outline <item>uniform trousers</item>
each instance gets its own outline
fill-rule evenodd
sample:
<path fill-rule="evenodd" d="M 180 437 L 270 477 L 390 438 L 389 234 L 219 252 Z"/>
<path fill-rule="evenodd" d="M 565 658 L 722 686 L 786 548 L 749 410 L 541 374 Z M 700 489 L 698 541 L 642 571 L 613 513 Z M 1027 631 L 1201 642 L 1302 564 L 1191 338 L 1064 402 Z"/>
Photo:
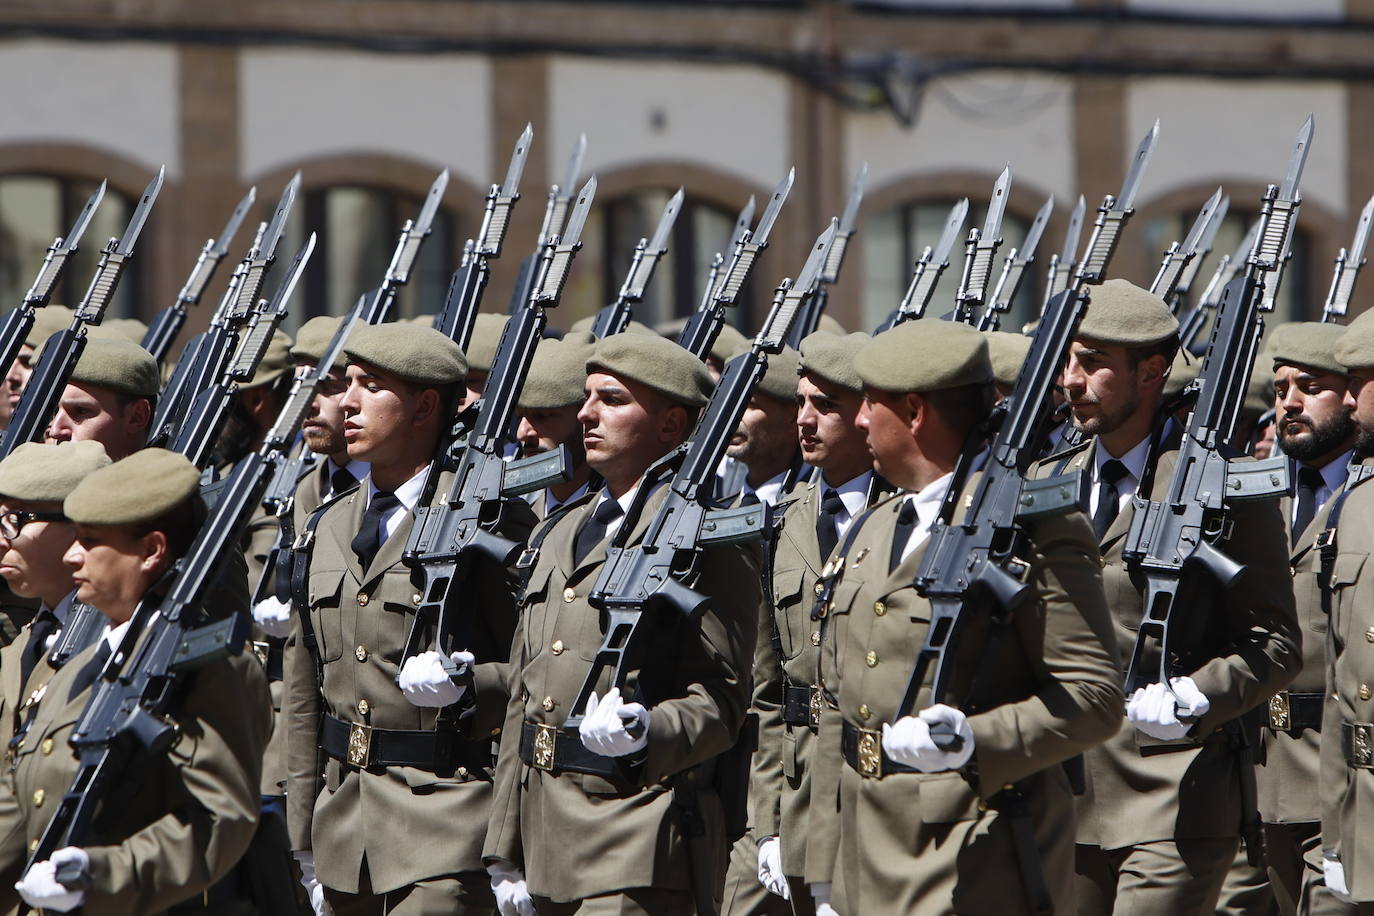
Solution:
<path fill-rule="evenodd" d="M 1277 900 L 1279 894 L 1272 882 L 1270 871 L 1263 867 L 1252 866 L 1249 862 L 1247 852 L 1242 848 L 1238 848 L 1236 856 L 1223 882 L 1215 912 L 1219 916 L 1278 916 L 1282 913 L 1291 916 L 1292 910 L 1282 911 Z"/>
<path fill-rule="evenodd" d="M 372 892 L 365 861 L 358 894 L 337 892 L 325 887 L 325 896 L 334 916 L 494 916 L 496 908 L 487 872 L 468 872 L 428 879 L 380 894 Z"/>
<path fill-rule="evenodd" d="M 567 902 L 557 902 L 535 895 L 533 899 L 538 916 L 695 916 L 696 909 L 690 892 L 652 888 L 633 888 L 624 891 Z"/>
<path fill-rule="evenodd" d="M 792 903 L 768 891 L 758 880 L 758 849 L 757 840 L 751 829 L 733 844 L 725 881 L 722 916 L 793 916 L 794 908 Z M 808 901 L 810 893 L 804 893 Z"/>
<path fill-rule="evenodd" d="M 1359 911 L 1355 905 L 1341 901 L 1325 887 L 1323 876 L 1320 822 L 1263 824 L 1269 872 L 1280 912 L 1285 916 L 1349 916 Z"/>
<path fill-rule="evenodd" d="M 1224 879 L 1236 855 L 1239 838 L 1208 838 L 1187 840 L 1149 842 L 1112 850 L 1081 844 L 1076 847 L 1078 913 L 1082 916 L 1180 916 L 1184 914 L 1206 914 L 1214 911 Z"/>

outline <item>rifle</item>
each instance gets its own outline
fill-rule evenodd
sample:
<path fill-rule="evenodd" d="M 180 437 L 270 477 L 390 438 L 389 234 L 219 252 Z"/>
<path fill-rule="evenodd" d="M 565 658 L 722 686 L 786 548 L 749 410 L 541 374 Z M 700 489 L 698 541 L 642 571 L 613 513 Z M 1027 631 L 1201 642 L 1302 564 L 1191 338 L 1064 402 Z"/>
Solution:
<path fill-rule="evenodd" d="M 163 362 L 182 329 L 188 317 L 188 308 L 199 303 L 218 265 L 226 253 L 244 218 L 256 199 L 256 189 L 251 187 L 235 208 L 218 237 L 207 240 L 191 272 L 173 304 L 159 312 L 149 327 L 141 342 L 141 346 L 150 353 L 159 364 Z"/>
<path fill-rule="evenodd" d="M 1213 211 L 1197 245 L 1197 255 L 1184 267 L 1175 286 L 1174 300 L 1180 310 L 1186 301 L 1203 263 L 1212 250 L 1217 232 L 1228 214 L 1230 201 L 1229 196 L 1223 195 Z"/>
<path fill-rule="evenodd" d="M 1234 454 L 1227 446 L 1244 399 L 1255 354 L 1262 334 L 1265 274 L 1279 268 L 1300 202 L 1298 188 L 1314 127 L 1310 116 L 1299 132 L 1282 186 L 1270 185 L 1263 196 L 1256 241 L 1247 258 L 1244 273 L 1228 282 L 1222 294 L 1209 347 L 1198 377 L 1200 392 L 1181 444 L 1179 457 L 1164 500 L 1148 499 L 1152 485 L 1150 464 L 1133 501 L 1134 517 L 1123 547 L 1123 558 L 1145 578 L 1144 613 L 1126 675 L 1126 694 L 1153 682 L 1169 685 L 1170 674 L 1189 658 L 1205 625 L 1202 614 L 1175 615 L 1176 608 L 1197 609 L 1211 587 L 1227 588 L 1245 569 L 1216 545 L 1229 528 L 1228 507 L 1235 501 L 1266 499 L 1288 491 L 1286 458 L 1231 463 Z M 1156 669 L 1147 670 L 1146 659 L 1157 653 Z"/>
<path fill-rule="evenodd" d="M 1360 270 L 1365 263 L 1364 253 L 1368 242 L 1372 220 L 1374 216 L 1374 197 L 1371 197 L 1362 210 L 1357 225 L 1356 233 L 1349 249 L 1341 248 L 1337 256 L 1331 285 L 1320 321 L 1327 323 L 1346 316 L 1349 302 Z"/>
<path fill-rule="evenodd" d="M 562 728 L 576 732 L 588 699 L 605 671 L 612 670 L 612 685 L 623 688 L 642 629 L 643 614 L 668 608 L 694 620 L 709 599 L 682 583 L 693 574 L 702 548 L 706 545 L 743 542 L 763 536 L 769 514 L 761 504 L 716 510 L 710 501 L 717 467 L 757 384 L 766 372 L 768 356 L 780 352 L 791 325 L 814 290 L 839 224 L 834 219 L 817 240 L 795 284 L 785 280 L 776 288 L 770 315 L 748 351 L 730 360 L 688 441 L 648 469 L 587 600 L 606 615 L 606 634 Z M 672 474 L 668 494 L 637 546 L 624 546 L 656 483 Z"/>
<path fill-rule="evenodd" d="M 684 198 L 684 190 L 680 187 L 666 205 L 651 241 L 641 238 L 634 252 L 630 266 L 616 300 L 599 311 L 592 325 L 592 333 L 595 338 L 601 339 L 623 331 L 630 321 L 633 305 L 643 299 L 644 293 L 660 258 L 666 253 L 668 238 L 679 212 Z"/>
<path fill-rule="evenodd" d="M 1260 225 L 1256 220 L 1250 226 L 1234 254 L 1222 255 L 1212 276 L 1199 299 L 1198 303 L 1181 322 L 1180 333 L 1180 346 L 1189 349 L 1206 323 L 1208 313 L 1216 310 L 1223 291 L 1244 263 L 1257 238 Z"/>
<path fill-rule="evenodd" d="M 950 651 L 973 629 L 1010 616 L 1033 597 L 1034 588 L 1024 580 L 1030 568 L 1020 557 L 1027 545 L 1029 522 L 1080 508 L 1086 498 L 1086 477 L 1079 473 L 1029 482 L 1024 476 L 1044 447 L 1052 404 L 1051 396 L 1072 338 L 1088 304 L 1083 287 L 1101 283 L 1127 219 L 1157 135 L 1158 123 L 1141 141 L 1118 197 L 1107 196 L 1100 207 L 1088 249 L 1067 289 L 1051 298 L 1011 395 L 995 408 L 989 425 L 996 430 L 986 465 L 961 522 L 954 519 L 973 457 L 983 445 L 984 430 L 973 430 L 956 465 L 914 582 L 919 593 L 931 603 L 931 619 L 894 721 L 912 711 L 927 677 L 931 675 L 930 703 L 942 703 L 951 693 Z M 962 739 L 940 728 L 934 738 L 940 746 L 956 750 Z M 827 585 L 817 602 L 830 602 L 832 585 Z"/>
<path fill-rule="evenodd" d="M 857 215 L 862 200 L 869 168 L 865 161 L 854 178 L 839 224 L 837 233 L 826 262 L 819 276 L 816 292 L 807 300 L 801 313 L 794 322 L 788 336 L 787 346 L 799 351 L 801 341 L 816 330 L 827 306 L 830 286 L 837 282 L 850 239 L 855 231 Z"/>
<path fill-rule="evenodd" d="M 414 221 L 407 220 L 403 225 L 398 240 L 381 285 L 370 300 L 367 313 L 362 317 L 366 324 L 379 324 L 390 320 L 395 301 L 401 287 L 406 285 L 421 245 L 431 231 L 431 226 L 449 179 L 449 172 L 445 168 L 435 179 L 428 192 L 420 213 Z"/>
<path fill-rule="evenodd" d="M 581 133 L 575 144 L 567 165 L 562 182 L 550 187 L 540 231 L 533 251 L 522 260 L 521 264 L 508 306 L 509 314 L 514 315 L 525 306 L 533 292 L 545 243 L 551 237 L 561 234 L 564 219 L 572 199 L 571 192 L 581 171 L 587 143 L 585 133 Z"/>
<path fill-rule="evenodd" d="M 967 216 L 969 204 L 967 198 L 962 198 L 952 207 L 947 217 L 941 237 L 934 249 L 927 245 L 915 265 L 913 274 L 907 290 L 898 308 L 889 314 L 876 330 L 875 334 L 883 332 L 902 322 L 923 316 L 942 272 L 948 265 L 948 255 Z"/>
<path fill-rule="evenodd" d="M 103 249 L 92 280 L 80 304 L 75 310 L 71 325 L 53 335 L 43 346 L 40 358 L 0 442 L 0 461 L 21 444 L 39 440 L 55 412 L 62 393 L 85 347 L 87 336 L 86 325 L 98 326 L 124 272 L 149 213 L 161 189 L 165 171 L 164 166 L 147 186 L 121 237 L 109 239 Z M 33 319 L 29 312 L 29 327 Z"/>
<path fill-rule="evenodd" d="M 176 739 L 177 728 L 168 718 L 184 678 L 206 664 L 241 652 L 250 627 L 246 613 L 209 622 L 201 607 L 219 572 L 222 558 L 237 548 L 237 538 L 251 517 L 274 470 L 302 423 L 310 397 L 288 399 L 261 448 L 239 462 L 185 557 L 177 561 L 156 591 L 167 585 L 164 596 L 145 595 L 132 616 L 129 628 L 99 675 L 69 741 L 80 757 L 78 771 L 29 857 L 25 870 L 67 846 L 89 846 L 93 838 L 92 823 L 104 798 L 114 789 L 139 749 L 155 755 L 165 753 Z M 330 344 L 330 351 L 303 384 L 312 390 L 322 382 L 344 341 L 343 328 Z M 70 867 L 58 871 L 57 879 L 69 888 L 85 887 L 90 877 Z"/>
<path fill-rule="evenodd" d="M 493 184 L 488 192 L 483 220 L 477 238 L 466 242 L 463 261 L 452 277 L 443 310 L 436 316 L 433 327 L 452 339 L 466 352 L 490 273 L 489 260 L 499 256 L 513 207 L 520 198 L 518 190 L 533 134 L 532 125 L 527 124 L 516 143 L 503 185 Z"/>
<path fill-rule="evenodd" d="M 465 685 L 472 672 L 451 662 L 450 653 L 470 645 L 458 597 L 473 562 L 480 556 L 508 567 L 522 546 L 499 533 L 510 497 L 548 485 L 548 475 L 536 479 L 528 469 L 539 470 L 562 458 L 558 452 L 535 456 L 520 463 L 503 461 L 504 448 L 509 438 L 516 402 L 547 320 L 546 310 L 558 304 L 596 190 L 597 180 L 592 176 L 580 192 L 562 237 L 552 234 L 546 239 L 527 306 L 510 319 L 499 341 L 496 356 L 476 411 L 476 419 L 464 442 L 442 443 L 427 473 L 403 559 L 420 581 L 419 601 L 402 656 L 403 660 L 421 652 L 425 631 L 433 626 L 433 645 L 451 679 Z M 433 505 L 441 475 L 452 467 L 456 473 L 445 497 Z M 465 692 L 466 704 L 475 701 L 471 690 Z"/>
<path fill-rule="evenodd" d="M 715 280 L 701 306 L 691 317 L 678 338 L 678 344 L 704 361 L 709 354 L 729 308 L 734 306 L 757 255 L 766 247 L 775 221 L 790 191 L 795 175 L 795 168 L 790 168 L 788 173 L 776 186 L 764 211 L 752 233 L 746 229 L 736 234 L 731 261 L 723 273 Z"/>
<path fill-rule="evenodd" d="M 79 243 L 106 190 L 106 182 L 102 181 L 83 207 L 66 236 L 57 237 L 47 251 L 37 276 L 18 306 L 0 319 L 0 366 L 11 367 L 33 327 L 36 309 L 47 304 L 71 256 L 77 252 Z"/>
<path fill-rule="evenodd" d="M 1042 316 L 1049 302 L 1054 296 L 1067 289 L 1077 270 L 1077 249 L 1086 206 L 1084 197 L 1080 194 L 1077 202 L 1071 212 L 1069 222 L 1061 252 L 1051 256 L 1049 263 L 1045 297 L 1042 303 Z"/>
<path fill-rule="evenodd" d="M 150 427 L 149 444 L 156 445 L 172 441 L 177 437 L 181 419 L 187 415 L 193 399 L 220 378 L 236 346 L 239 329 L 249 318 L 259 298 L 266 274 L 274 261 L 277 246 L 285 229 L 286 221 L 300 187 L 301 176 L 298 171 L 286 186 L 269 223 L 259 231 L 252 246 L 235 270 L 210 322 L 209 329 L 188 342 L 172 376 L 159 398 Z"/>
<path fill-rule="evenodd" d="M 1000 316 L 1010 310 L 1012 302 L 1020 286 L 1025 270 L 1032 262 L 1044 229 L 1053 210 L 1054 198 L 1051 194 L 1037 213 L 1028 230 L 1021 248 L 1012 248 L 1003 264 L 1003 268 L 993 292 L 991 302 L 980 317 L 977 327 L 981 331 L 1000 329 Z"/>
<path fill-rule="evenodd" d="M 1176 241 L 1171 244 L 1150 287 L 1150 292 L 1169 304 L 1173 313 L 1177 315 L 1179 304 L 1177 291 L 1184 272 L 1198 255 L 1198 249 L 1205 231 L 1215 222 L 1213 218 L 1221 204 L 1223 192 L 1219 186 L 1212 196 L 1205 202 L 1192 227 L 1182 243 Z"/>
<path fill-rule="evenodd" d="M 951 317 L 954 321 L 973 324 L 973 310 L 982 305 L 986 295 L 996 252 L 1001 243 L 1000 230 L 1012 173 L 1009 164 L 998 177 L 990 199 L 983 229 L 971 228 L 966 244 L 964 268 L 955 298 L 955 307 Z"/>

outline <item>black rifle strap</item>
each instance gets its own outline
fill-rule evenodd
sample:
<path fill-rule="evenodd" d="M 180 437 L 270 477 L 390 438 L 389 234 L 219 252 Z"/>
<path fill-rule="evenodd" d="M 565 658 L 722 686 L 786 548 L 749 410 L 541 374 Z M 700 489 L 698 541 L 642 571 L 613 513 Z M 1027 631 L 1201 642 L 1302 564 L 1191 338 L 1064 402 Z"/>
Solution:
<path fill-rule="evenodd" d="M 291 602 L 300 619 L 302 634 L 302 643 L 314 660 L 319 688 L 323 690 L 324 678 L 323 661 L 310 613 L 309 600 L 309 572 L 316 530 L 327 509 L 344 496 L 354 492 L 350 490 L 343 494 L 339 494 L 324 503 L 309 516 L 301 534 L 290 547 L 291 579 Z"/>

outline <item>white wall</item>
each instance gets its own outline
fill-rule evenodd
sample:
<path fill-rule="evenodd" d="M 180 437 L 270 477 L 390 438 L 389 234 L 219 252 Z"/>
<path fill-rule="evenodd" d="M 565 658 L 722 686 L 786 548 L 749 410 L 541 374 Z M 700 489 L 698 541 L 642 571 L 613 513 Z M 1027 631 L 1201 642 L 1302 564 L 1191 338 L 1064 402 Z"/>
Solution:
<path fill-rule="evenodd" d="M 1244 18 L 1302 19 L 1342 19 L 1345 14 L 1345 0 L 1127 0 L 1127 6 L 1131 12 L 1192 16 L 1210 16 Z"/>

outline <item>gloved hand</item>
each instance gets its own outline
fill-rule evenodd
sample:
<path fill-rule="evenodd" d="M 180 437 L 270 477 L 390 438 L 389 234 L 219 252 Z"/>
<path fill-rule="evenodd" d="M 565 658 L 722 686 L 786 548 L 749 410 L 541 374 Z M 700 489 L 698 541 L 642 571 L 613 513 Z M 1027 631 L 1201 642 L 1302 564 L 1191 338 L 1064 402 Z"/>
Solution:
<path fill-rule="evenodd" d="M 444 670 L 440 653 L 427 650 L 412 657 L 404 662 L 397 678 L 398 685 L 409 702 L 417 707 L 440 708 L 458 702 L 465 691 L 465 687 L 455 685 Z M 470 652 L 458 651 L 452 653 L 450 657 L 454 664 L 471 666 L 476 660 Z"/>
<path fill-rule="evenodd" d="M 1193 725 L 1193 721 L 1179 721 L 1183 718 L 1197 719 L 1210 709 L 1210 703 L 1190 677 L 1170 678 L 1169 688 L 1159 682 L 1136 690 L 1129 699 L 1126 708 L 1126 716 L 1136 728 L 1147 735 L 1162 740 L 1176 740 L 1185 737 Z"/>
<path fill-rule="evenodd" d="M 612 688 L 600 701 L 595 693 L 591 693 L 579 731 L 582 743 L 590 751 L 607 757 L 620 757 L 639 751 L 647 745 L 649 714 L 643 705 L 637 703 L 623 704 L 619 688 Z"/>
<path fill-rule="evenodd" d="M 272 595 L 254 605 L 252 612 L 253 620 L 264 632 L 273 637 L 284 638 L 290 634 L 290 625 L 292 609 L 291 604 L 281 601 Z"/>
<path fill-rule="evenodd" d="M 70 890 L 56 879 L 56 869 L 69 863 L 77 863 L 83 873 L 89 870 L 89 858 L 84 850 L 74 847 L 65 847 L 54 852 L 50 859 L 35 863 L 15 886 L 25 903 L 34 908 L 54 912 L 67 912 L 82 906 L 84 899 L 84 890 Z"/>
<path fill-rule="evenodd" d="M 780 842 L 779 837 L 771 836 L 758 841 L 758 880 L 771 893 L 781 897 L 785 900 L 790 899 L 790 889 L 782 869 Z"/>
<path fill-rule="evenodd" d="M 883 724 L 882 748 L 892 760 L 927 773 L 956 770 L 964 766 L 974 753 L 974 735 L 963 712 L 943 704 L 938 704 L 920 711 L 917 716 L 902 717 L 894 724 Z M 957 747 L 941 748 L 930 733 L 933 726 L 941 726 L 939 732 L 955 734 L 958 738 Z"/>
<path fill-rule="evenodd" d="M 1323 870 L 1325 885 L 1331 892 L 1343 901 L 1350 902 L 1350 895 L 1342 863 L 1334 851 L 1323 851 Z"/>
<path fill-rule="evenodd" d="M 831 906 L 832 886 L 831 882 L 817 882 L 809 884 L 809 889 L 814 901 L 816 916 L 838 916 L 837 911 Z"/>
<path fill-rule="evenodd" d="M 317 880 L 313 851 L 295 851 L 293 855 L 302 873 L 301 883 L 307 892 L 311 906 L 315 916 L 327 916 L 328 910 L 325 900 L 323 887 Z"/>
<path fill-rule="evenodd" d="M 536 916 L 535 908 L 522 872 L 506 863 L 493 863 L 487 866 L 493 892 L 496 898 L 499 916 Z"/>

